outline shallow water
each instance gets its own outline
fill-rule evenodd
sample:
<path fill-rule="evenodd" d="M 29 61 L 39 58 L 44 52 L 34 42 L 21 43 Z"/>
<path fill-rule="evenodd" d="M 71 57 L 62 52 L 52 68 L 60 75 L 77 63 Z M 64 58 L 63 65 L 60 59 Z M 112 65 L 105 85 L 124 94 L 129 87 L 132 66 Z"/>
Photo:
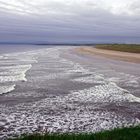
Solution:
<path fill-rule="evenodd" d="M 5 54 L 0 56 L 0 130 L 0 139 L 7 139 L 7 137 L 13 137 L 24 133 L 43 132 L 95 132 L 107 129 L 112 129 L 116 127 L 135 125 L 140 124 L 140 65 L 131 63 L 112 60 L 96 56 L 88 56 L 79 54 L 75 52 L 69 47 L 57 47 L 53 48 L 48 48 Z"/>

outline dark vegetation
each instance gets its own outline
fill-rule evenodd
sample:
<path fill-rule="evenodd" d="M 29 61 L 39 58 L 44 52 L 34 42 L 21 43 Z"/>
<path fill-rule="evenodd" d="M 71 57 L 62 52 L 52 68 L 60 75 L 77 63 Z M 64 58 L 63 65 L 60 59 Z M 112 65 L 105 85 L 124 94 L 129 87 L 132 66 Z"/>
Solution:
<path fill-rule="evenodd" d="M 21 136 L 21 138 L 13 139 L 16 140 L 140 140 L 140 126 L 138 126 L 136 127 L 125 128 L 119 129 L 115 129 L 111 131 L 106 131 L 93 134 L 92 133 L 88 134 L 48 134 L 42 135 L 36 134 L 28 136 Z"/>
<path fill-rule="evenodd" d="M 102 44 L 100 45 L 96 45 L 96 48 L 103 49 L 111 50 L 118 51 L 127 52 L 136 53 L 140 53 L 140 45 L 136 44 Z"/>

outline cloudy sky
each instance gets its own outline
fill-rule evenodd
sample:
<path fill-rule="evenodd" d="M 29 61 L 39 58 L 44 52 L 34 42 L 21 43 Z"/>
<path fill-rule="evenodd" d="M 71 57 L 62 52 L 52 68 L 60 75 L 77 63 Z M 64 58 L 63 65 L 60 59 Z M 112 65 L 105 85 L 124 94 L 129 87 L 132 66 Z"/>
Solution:
<path fill-rule="evenodd" d="M 136 43 L 140 43 L 140 0 L 0 0 L 0 42 L 4 42 L 39 43 L 101 43 L 106 42 Z"/>

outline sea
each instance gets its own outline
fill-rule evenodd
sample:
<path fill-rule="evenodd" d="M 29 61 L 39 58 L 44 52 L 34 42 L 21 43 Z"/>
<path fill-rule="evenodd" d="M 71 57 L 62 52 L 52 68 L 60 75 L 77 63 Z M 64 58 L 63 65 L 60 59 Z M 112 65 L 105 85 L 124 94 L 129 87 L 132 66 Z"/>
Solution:
<path fill-rule="evenodd" d="M 140 124 L 140 64 L 113 60 L 99 56 L 95 56 L 84 54 L 82 54 L 76 50 L 77 46 L 55 46 L 23 45 L 1 45 L 0 48 L 0 139 L 4 140 L 17 137 L 23 134 L 41 133 L 82 133 L 97 132 L 127 126 L 134 126 Z"/>

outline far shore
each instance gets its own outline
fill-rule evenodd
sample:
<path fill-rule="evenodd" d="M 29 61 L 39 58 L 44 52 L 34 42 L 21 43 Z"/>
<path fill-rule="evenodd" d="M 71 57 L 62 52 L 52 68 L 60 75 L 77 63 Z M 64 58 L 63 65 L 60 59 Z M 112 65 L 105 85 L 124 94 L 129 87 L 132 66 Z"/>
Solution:
<path fill-rule="evenodd" d="M 118 60 L 130 62 L 136 63 L 140 63 L 140 53 L 136 53 L 124 52 L 113 50 L 109 50 L 100 48 L 85 46 L 86 47 L 81 47 L 76 49 L 78 52 L 86 54 L 97 55 L 104 57 L 113 59 Z"/>

